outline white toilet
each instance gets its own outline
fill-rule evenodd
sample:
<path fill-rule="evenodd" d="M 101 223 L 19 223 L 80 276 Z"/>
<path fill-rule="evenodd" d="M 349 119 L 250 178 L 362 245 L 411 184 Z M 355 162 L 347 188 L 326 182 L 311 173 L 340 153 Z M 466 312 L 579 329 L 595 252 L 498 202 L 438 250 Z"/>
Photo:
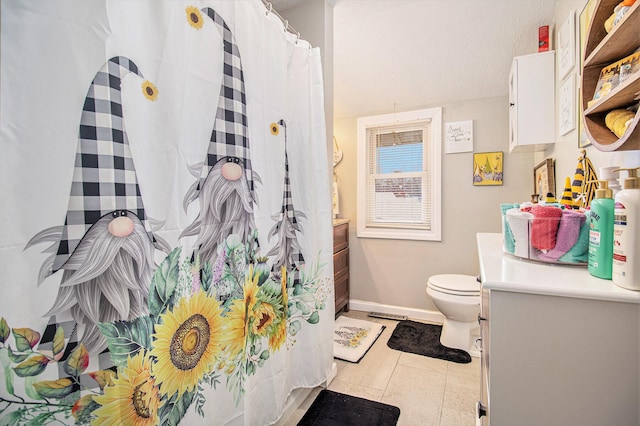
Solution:
<path fill-rule="evenodd" d="M 473 356 L 479 356 L 479 352 L 475 345 L 475 341 L 479 330 L 478 317 L 480 313 L 480 284 L 475 277 L 466 275 L 452 274 L 433 275 L 428 279 L 427 296 L 445 318 L 443 324 L 440 340 L 441 344 L 447 347 L 465 350 Z"/>

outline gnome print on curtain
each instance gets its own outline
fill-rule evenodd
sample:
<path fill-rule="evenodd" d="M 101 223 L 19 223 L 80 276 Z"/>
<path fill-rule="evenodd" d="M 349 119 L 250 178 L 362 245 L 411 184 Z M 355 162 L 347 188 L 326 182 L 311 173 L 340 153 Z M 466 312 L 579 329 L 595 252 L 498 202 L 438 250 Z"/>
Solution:
<path fill-rule="evenodd" d="M 257 173 L 252 170 L 247 132 L 246 100 L 243 74 L 239 50 L 231 31 L 220 15 L 210 8 L 201 9 L 216 25 L 221 32 L 223 39 L 223 77 L 216 114 L 205 161 L 198 170 L 198 165 L 192 167 L 198 180 L 189 188 L 184 199 L 185 211 L 197 198 L 200 202 L 200 210 L 195 220 L 183 230 L 180 237 L 189 236 L 196 236 L 196 251 L 201 262 L 215 264 L 219 248 L 230 234 L 238 235 L 243 242 L 247 241 L 255 228 L 253 204 L 257 202 L 254 189 L 254 181 L 261 182 Z M 192 27 L 199 29 L 204 25 L 200 11 L 194 8 L 187 16 Z"/>
<path fill-rule="evenodd" d="M 78 103 L 85 93 L 66 99 L 65 119 L 71 122 L 70 133 L 54 132 L 55 142 L 76 150 L 70 193 L 62 173 L 44 172 L 61 179 L 60 206 L 46 224 L 28 228 L 17 220 L 8 226 L 27 229 L 15 251 L 16 267 L 4 259 L 3 266 L 19 278 L 27 265 L 43 288 L 59 278 L 55 302 L 41 296 L 36 308 L 38 325 L 18 324 L 16 311 L 29 303 L 6 303 L 0 315 L 0 359 L 5 376 L 0 385 L 0 423 L 115 424 L 272 424 L 281 416 L 288 397 L 295 388 L 312 387 L 326 379 L 331 366 L 334 294 L 331 268 L 330 198 L 305 195 L 329 192 L 322 102 L 322 79 L 319 49 L 284 38 L 281 26 L 255 24 L 266 15 L 263 3 L 223 1 L 219 10 L 174 2 L 107 2 L 108 30 L 101 27 L 103 20 L 69 27 L 68 22 L 81 22 L 86 9 L 67 8 L 73 19 L 50 19 L 52 29 L 36 33 L 33 19 L 22 26 L 25 6 L 13 1 L 2 18 L 13 17 L 16 40 L 61 31 L 72 46 L 51 45 L 51 49 L 68 49 L 72 60 L 61 62 L 82 74 L 68 81 L 70 89 L 86 90 L 86 82 L 74 88 L 74 81 L 91 80 L 76 131 Z M 2 63 L 3 77 L 10 74 L 18 84 L 3 86 L 2 105 L 33 105 L 44 120 L 34 127 L 31 112 L 7 107 L 0 120 L 0 132 L 18 146 L 28 145 L 29 150 L 7 153 L 13 156 L 51 146 L 47 125 L 60 122 L 50 107 L 67 93 L 57 85 L 55 94 L 42 97 L 42 90 L 21 91 L 37 72 L 39 55 L 22 49 L 35 43 L 16 43 L 2 36 L 3 53 L 13 60 Z M 8 176 L 31 176 L 30 156 L 0 157 Z M 125 42 L 127 55 L 162 78 L 162 98 L 154 103 L 159 93 L 132 60 L 117 54 Z M 161 230 L 150 217 L 162 205 L 185 208 L 167 208 L 166 227 Z M 81 55 L 84 44 L 103 50 L 113 52 L 94 63 L 94 54 Z M 25 55 L 33 65 L 19 68 L 30 80 L 6 65 Z M 41 0 L 47 16 L 59 17 L 59 8 Z M 54 149 L 59 167 L 74 154 Z M 84 33 L 98 33 L 105 37 L 78 43 Z M 212 69 L 209 59 L 223 58 L 222 70 Z M 39 217 L 40 211 L 30 210 L 24 221 Z M 185 43 L 195 41 L 193 50 L 183 55 Z M 204 138 L 193 138 L 194 130 L 204 130 Z M 17 200 L 22 195 L 12 187 L 11 194 Z M 267 205 L 259 210 L 258 198 Z M 35 277 L 24 278 L 35 286 Z M 49 318 L 43 334 L 38 331 Z"/>
<path fill-rule="evenodd" d="M 64 225 L 45 229 L 33 237 L 27 244 L 25 249 L 39 243 L 54 242 L 45 252 L 52 254 L 44 261 L 39 274 L 39 285 L 48 276 L 62 269 L 63 273 L 57 297 L 47 315 L 60 315 L 69 312 L 81 329 L 80 340 L 90 353 L 98 353 L 106 348 L 106 342 L 97 325 L 101 322 L 110 322 L 135 318 L 148 312 L 147 301 L 149 286 L 154 269 L 154 250 L 170 251 L 168 244 L 153 234 L 142 200 L 124 122 L 121 88 L 122 79 L 130 73 L 137 75 L 142 83 L 141 95 L 152 101 L 157 97 L 157 88 L 145 79 L 136 64 L 126 57 L 112 57 L 96 74 L 88 90 L 81 115 L 78 145 L 68 208 Z"/>
<path fill-rule="evenodd" d="M 287 128 L 285 120 L 279 120 L 277 124 L 273 123 L 270 128 L 273 135 L 279 133 L 279 126 L 282 126 L 284 130 L 285 148 L 285 171 L 283 197 L 281 211 L 271 217 L 277 222 L 269 232 L 269 239 L 277 235 L 277 244 L 269 251 L 268 256 L 275 256 L 272 269 L 276 275 L 284 266 L 290 272 L 294 283 L 298 280 L 298 273 L 304 262 L 304 258 L 301 247 L 297 238 L 296 232 L 302 232 L 302 229 L 297 218 L 306 218 L 305 214 L 295 210 L 293 204 L 289 174 L 289 167 L 287 149 Z"/>

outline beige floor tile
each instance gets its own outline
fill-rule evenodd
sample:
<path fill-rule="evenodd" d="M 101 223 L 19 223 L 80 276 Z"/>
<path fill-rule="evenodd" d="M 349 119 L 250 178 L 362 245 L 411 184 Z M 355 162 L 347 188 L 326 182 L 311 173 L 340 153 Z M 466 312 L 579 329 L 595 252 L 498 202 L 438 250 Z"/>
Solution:
<path fill-rule="evenodd" d="M 446 374 L 448 370 L 448 366 L 449 362 L 443 360 L 405 352 L 400 352 L 400 356 L 398 360 L 398 364 L 410 367 L 433 371 L 437 373 Z"/>
<path fill-rule="evenodd" d="M 480 397 L 479 386 L 470 386 L 467 384 L 462 384 L 458 381 L 447 376 L 447 380 L 445 386 L 443 406 L 444 407 L 452 409 L 473 415 L 475 411 L 475 405 L 479 398 Z"/>
<path fill-rule="evenodd" d="M 397 406 L 402 410 L 398 424 L 412 425 L 438 425 L 441 413 L 446 379 L 446 374 L 429 370 L 402 365 L 398 365 L 388 385 L 381 402 Z"/>
<path fill-rule="evenodd" d="M 351 363 L 338 360 L 338 373 L 337 378 L 353 384 L 378 389 L 384 391 L 393 373 L 399 357 L 400 353 L 396 351 L 392 351 L 385 345 L 388 338 L 386 329 L 375 343 L 369 350 L 363 359 L 358 363 Z"/>
<path fill-rule="evenodd" d="M 380 402 L 383 396 L 384 390 L 369 387 L 348 382 L 337 378 L 333 380 L 328 389 L 332 391 L 367 399 Z"/>
<path fill-rule="evenodd" d="M 443 406 L 442 414 L 439 426 L 475 426 L 476 424 L 474 416 L 475 416 L 475 411 L 472 415 L 466 412 L 462 412 L 452 409 Z"/>
<path fill-rule="evenodd" d="M 465 379 L 475 382 L 479 384 L 481 377 L 481 372 L 480 359 L 478 358 L 472 357 L 472 362 L 467 364 L 462 364 L 450 362 L 448 366 L 447 374 L 458 378 L 462 380 Z"/>
<path fill-rule="evenodd" d="M 350 311 L 341 315 L 383 324 L 386 328 L 364 358 L 357 364 L 336 359 L 338 374 L 329 387 L 330 390 L 393 405 L 400 408 L 401 414 L 398 422 L 398 426 L 475 426 L 475 402 L 479 399 L 480 387 L 480 362 L 478 358 L 473 358 L 470 364 L 459 364 L 394 350 L 386 345 L 398 321 L 369 317 L 368 312 Z M 295 412 L 283 422 L 279 422 L 277 426 L 295 426 L 310 406 L 321 389 L 317 387 Z"/>

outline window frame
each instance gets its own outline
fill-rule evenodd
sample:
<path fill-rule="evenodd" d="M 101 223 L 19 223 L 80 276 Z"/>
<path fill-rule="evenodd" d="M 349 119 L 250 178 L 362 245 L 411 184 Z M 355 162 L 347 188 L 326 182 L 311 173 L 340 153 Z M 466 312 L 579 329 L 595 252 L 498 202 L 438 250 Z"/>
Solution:
<path fill-rule="evenodd" d="M 357 237 L 362 238 L 397 239 L 408 240 L 441 241 L 441 212 L 442 200 L 441 196 L 442 178 L 442 161 L 441 157 L 442 135 L 442 108 L 430 108 L 418 110 L 357 118 Z M 368 163 L 369 150 L 367 136 L 367 129 L 377 127 L 404 127 L 425 120 L 430 120 L 430 135 L 428 143 L 424 143 L 423 152 L 431 152 L 424 165 L 430 183 L 431 203 L 425 207 L 429 210 L 431 222 L 430 229 L 408 226 L 404 224 L 388 224 L 383 227 L 379 226 L 367 226 L 366 215 L 367 200 L 369 189 L 367 185 Z"/>

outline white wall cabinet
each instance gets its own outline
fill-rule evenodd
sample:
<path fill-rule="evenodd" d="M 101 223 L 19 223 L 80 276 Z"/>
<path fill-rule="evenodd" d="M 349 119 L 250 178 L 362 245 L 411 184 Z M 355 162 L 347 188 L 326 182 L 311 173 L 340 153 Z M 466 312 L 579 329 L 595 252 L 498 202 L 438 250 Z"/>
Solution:
<path fill-rule="evenodd" d="M 586 268 L 545 264 L 516 258 L 502 253 L 500 234 L 477 234 L 482 283 L 481 326 L 481 363 L 482 375 L 481 402 L 487 414 L 480 418 L 482 424 L 494 426 L 639 425 L 640 418 L 640 293 L 616 287 L 611 281 L 590 276 Z"/>
<path fill-rule="evenodd" d="M 509 77 L 509 152 L 535 151 L 540 150 L 555 142 L 555 51 L 550 51 L 515 57 L 513 60 Z"/>

